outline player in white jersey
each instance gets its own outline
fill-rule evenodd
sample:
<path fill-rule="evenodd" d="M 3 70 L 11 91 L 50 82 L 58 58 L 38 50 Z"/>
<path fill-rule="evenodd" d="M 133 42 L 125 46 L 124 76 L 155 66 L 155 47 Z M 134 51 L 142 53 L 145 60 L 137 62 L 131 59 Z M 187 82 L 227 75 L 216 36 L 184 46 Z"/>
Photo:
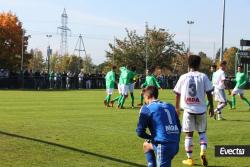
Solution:
<path fill-rule="evenodd" d="M 200 143 L 201 149 L 200 156 L 203 166 L 207 166 L 208 164 L 206 156 L 207 143 L 206 130 L 207 124 L 206 113 L 207 109 L 205 96 L 207 95 L 209 102 L 209 115 L 212 117 L 214 113 L 213 102 L 213 98 L 211 93 L 213 89 L 212 85 L 206 74 L 202 73 L 198 71 L 200 64 L 201 60 L 200 56 L 190 55 L 188 61 L 190 71 L 180 77 L 173 91 L 176 93 L 176 110 L 179 114 L 180 110 L 180 106 L 184 111 L 183 116 L 182 127 L 182 131 L 186 133 L 185 142 L 185 149 L 188 159 L 182 161 L 183 164 L 192 166 L 194 165 L 194 161 L 192 157 L 193 137 L 193 133 L 195 130 L 199 132 Z"/>
<path fill-rule="evenodd" d="M 214 117 L 216 120 L 216 113 L 218 117 L 218 120 L 222 120 L 222 109 L 227 105 L 227 101 L 225 93 L 225 83 L 224 83 L 226 79 L 225 73 L 226 67 L 226 61 L 222 61 L 220 64 L 220 68 L 214 73 L 213 83 L 214 89 L 215 102 L 216 100 L 218 103 L 216 110 L 215 108 L 215 113 Z"/>

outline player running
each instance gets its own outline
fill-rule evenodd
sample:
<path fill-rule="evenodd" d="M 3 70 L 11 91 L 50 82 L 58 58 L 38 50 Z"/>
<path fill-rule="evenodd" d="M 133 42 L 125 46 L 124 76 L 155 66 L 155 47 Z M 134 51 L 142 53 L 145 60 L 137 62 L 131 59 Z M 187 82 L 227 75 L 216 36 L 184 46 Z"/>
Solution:
<path fill-rule="evenodd" d="M 243 90 L 247 83 L 248 82 L 246 74 L 243 71 L 243 67 L 244 66 L 240 65 L 238 67 L 238 72 L 236 74 L 236 79 L 235 77 L 236 85 L 232 92 L 232 109 L 235 109 L 236 107 L 236 100 L 235 95 L 239 94 L 241 99 L 247 104 L 249 109 L 250 109 L 250 103 L 247 98 L 244 97 L 244 90 Z"/>
<path fill-rule="evenodd" d="M 110 107 L 109 103 L 110 105 L 111 96 L 113 92 L 115 85 L 115 74 L 116 66 L 112 66 L 112 70 L 107 73 L 105 77 L 106 85 L 106 91 L 107 95 L 104 101 L 104 104 L 106 107 Z"/>
<path fill-rule="evenodd" d="M 214 113 L 213 102 L 213 98 L 211 93 L 213 89 L 212 85 L 207 76 L 207 75 L 198 71 L 202 57 L 194 55 L 190 55 L 188 59 L 188 63 L 190 71 L 180 77 L 173 91 L 176 93 L 176 110 L 178 114 L 180 111 L 180 106 L 184 110 L 183 117 L 182 126 L 182 130 L 186 133 L 185 142 L 185 149 L 188 159 L 182 161 L 183 164 L 193 166 L 194 162 L 192 155 L 193 147 L 193 136 L 194 130 L 198 131 L 199 135 L 201 152 L 200 150 L 200 156 L 203 167 L 208 165 L 206 154 L 207 146 L 207 138 L 206 134 L 207 120 L 206 115 L 207 108 L 205 98 L 206 93 L 209 101 L 209 115 L 212 117 Z"/>
<path fill-rule="evenodd" d="M 161 89 L 160 85 L 157 80 L 153 73 L 154 71 L 154 69 L 149 70 L 147 71 L 147 75 L 145 81 L 142 85 L 141 88 L 146 88 L 148 86 L 154 86 L 158 88 L 159 89 Z M 143 93 L 141 93 L 140 101 L 140 105 L 139 103 L 138 106 L 142 106 L 143 104 Z"/>
<path fill-rule="evenodd" d="M 171 167 L 171 162 L 175 155 L 178 154 L 181 129 L 180 122 L 177 114 L 174 107 L 172 105 L 158 100 L 158 88 L 153 86 L 149 86 L 144 89 L 143 93 L 144 99 L 146 104 L 141 107 L 138 125 L 136 131 L 138 136 L 144 139 L 148 140 L 144 142 L 143 146 L 148 165 L 148 167 Z M 147 133 L 146 130 L 148 127 L 150 134 Z"/>
<path fill-rule="evenodd" d="M 214 93 L 215 101 L 219 102 L 218 103 L 217 108 L 215 110 L 214 119 L 216 119 L 216 112 L 217 114 L 218 120 L 224 120 L 224 118 L 222 116 L 222 109 L 227 105 L 227 101 L 225 93 L 225 82 L 226 78 L 225 73 L 227 63 L 226 61 L 222 61 L 220 64 L 220 68 L 214 73 L 214 81 L 213 79 Z"/>

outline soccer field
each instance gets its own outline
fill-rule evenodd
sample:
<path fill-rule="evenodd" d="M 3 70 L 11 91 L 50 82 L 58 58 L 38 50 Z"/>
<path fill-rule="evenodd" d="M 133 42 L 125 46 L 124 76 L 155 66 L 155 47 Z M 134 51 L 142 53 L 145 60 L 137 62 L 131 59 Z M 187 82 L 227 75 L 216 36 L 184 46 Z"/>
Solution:
<path fill-rule="evenodd" d="M 135 133 L 138 117 L 139 109 L 132 109 L 118 110 L 115 108 L 104 108 L 103 101 L 105 94 L 104 90 L 93 90 L 89 91 L 0 91 L 0 166 L 31 167 L 29 166 L 50 167 L 101 167 L 146 166 L 145 159 L 142 149 L 143 140 L 138 138 Z M 250 166 L 250 158 L 214 158 L 214 145 L 250 145 L 250 112 L 244 103 L 243 104 L 237 96 L 237 111 L 230 111 L 228 108 L 224 110 L 225 121 L 216 121 L 212 119 L 208 118 L 208 154 L 209 166 L 226 167 L 243 167 Z M 173 167 L 182 167 L 181 162 L 185 157 L 183 141 L 184 135 L 182 135 L 180 147 L 180 151 L 173 161 Z M 174 104 L 174 95 L 171 90 L 160 91 L 160 99 Z M 197 132 L 194 137 L 194 158 L 197 166 L 201 166 L 199 158 L 199 148 Z M 139 89 L 136 93 L 136 104 L 139 100 Z M 130 107 L 130 97 L 126 102 L 126 107 Z M 250 99 L 250 91 L 245 95 Z"/>

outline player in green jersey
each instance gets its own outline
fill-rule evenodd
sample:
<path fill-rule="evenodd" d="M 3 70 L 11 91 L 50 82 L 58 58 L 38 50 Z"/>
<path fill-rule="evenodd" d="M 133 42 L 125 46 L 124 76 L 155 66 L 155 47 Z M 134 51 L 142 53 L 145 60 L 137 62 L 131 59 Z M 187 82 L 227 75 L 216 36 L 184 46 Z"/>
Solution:
<path fill-rule="evenodd" d="M 149 86 L 154 86 L 158 88 L 159 89 L 161 89 L 160 85 L 157 80 L 153 73 L 154 71 L 154 69 L 150 69 L 152 70 L 148 70 L 147 75 L 145 81 L 142 85 L 141 87 L 142 89 L 145 88 Z M 141 104 L 137 104 L 140 106 L 144 104 L 143 103 L 144 98 L 142 93 L 141 92 L 140 103 Z"/>
<path fill-rule="evenodd" d="M 128 96 L 129 86 L 130 78 L 130 74 L 129 76 L 130 71 L 126 68 L 125 68 L 121 70 L 121 95 L 122 95 L 118 105 L 118 109 L 124 109 L 124 105 L 125 101 Z"/>
<path fill-rule="evenodd" d="M 113 108 L 114 103 L 117 102 L 119 107 L 120 103 L 121 105 L 122 97 L 122 86 L 123 82 L 122 75 L 121 74 L 126 70 L 128 69 L 125 67 L 125 65 L 119 68 L 120 74 L 120 75 L 118 83 L 118 88 L 119 96 L 118 96 L 114 99 L 111 101 L 111 105 Z"/>
<path fill-rule="evenodd" d="M 104 101 L 104 105 L 107 107 L 109 107 L 110 102 L 111 98 L 111 96 L 113 92 L 115 85 L 115 74 L 116 66 L 112 66 L 112 70 L 107 73 L 105 77 L 106 85 L 106 91 L 107 95 Z"/>
<path fill-rule="evenodd" d="M 236 74 L 236 78 L 233 80 L 236 81 L 236 84 L 234 89 L 233 90 L 231 96 L 232 94 L 232 109 L 235 109 L 236 107 L 236 100 L 235 95 L 239 94 L 241 99 L 248 105 L 248 106 L 250 110 L 250 103 L 247 98 L 244 97 L 244 90 L 243 90 L 247 84 L 248 82 L 247 77 L 243 70 L 243 66 L 241 65 L 239 65 L 238 68 L 238 72 Z"/>

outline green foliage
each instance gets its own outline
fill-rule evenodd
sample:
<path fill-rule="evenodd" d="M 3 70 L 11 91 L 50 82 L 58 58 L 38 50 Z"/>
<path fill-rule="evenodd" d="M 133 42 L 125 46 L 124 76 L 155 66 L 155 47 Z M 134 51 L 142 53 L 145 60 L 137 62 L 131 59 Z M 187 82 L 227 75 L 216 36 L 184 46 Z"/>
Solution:
<path fill-rule="evenodd" d="M 80 57 L 75 55 L 66 55 L 62 56 L 57 53 L 56 53 L 52 55 L 50 61 L 51 70 L 53 71 L 60 72 L 64 72 L 69 71 L 77 73 L 81 71 L 82 70 L 86 73 L 92 73 L 93 71 L 93 66 L 94 66 L 91 58 L 90 55 L 88 55 L 83 58 Z"/>
<path fill-rule="evenodd" d="M 32 70 L 33 72 L 37 71 L 41 71 L 45 70 L 46 65 L 44 61 L 43 54 L 42 56 L 42 51 L 38 49 L 34 49 L 33 51 L 33 48 L 30 52 L 32 56 L 32 57 L 29 61 L 28 68 Z"/>
<path fill-rule="evenodd" d="M 206 53 L 202 52 L 199 52 L 198 54 L 201 58 L 201 60 L 200 71 L 204 73 L 209 74 L 210 72 L 210 66 L 212 65 L 213 61 L 212 62 L 211 58 L 207 57 Z"/>
<path fill-rule="evenodd" d="M 174 35 L 169 33 L 170 32 L 163 30 L 154 28 L 147 30 L 146 35 L 142 36 L 135 31 L 130 31 L 126 29 L 127 35 L 124 39 L 116 39 L 116 46 L 108 44 L 112 51 L 108 52 L 107 50 L 107 60 L 111 65 L 114 56 L 114 65 L 121 66 L 125 64 L 129 66 L 133 66 L 136 65 L 138 73 L 144 73 L 146 64 L 146 53 L 148 58 L 148 68 L 153 68 L 157 67 L 170 69 L 174 68 L 171 65 L 173 58 L 178 54 L 183 53 L 182 45 L 176 44 L 173 39 Z"/>

